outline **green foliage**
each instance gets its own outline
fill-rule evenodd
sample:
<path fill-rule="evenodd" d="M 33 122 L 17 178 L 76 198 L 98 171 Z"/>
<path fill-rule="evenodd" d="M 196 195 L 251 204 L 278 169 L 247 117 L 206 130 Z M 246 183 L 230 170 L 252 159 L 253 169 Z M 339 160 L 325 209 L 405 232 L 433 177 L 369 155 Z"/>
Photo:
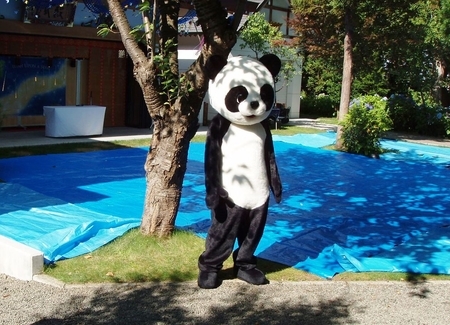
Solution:
<path fill-rule="evenodd" d="M 418 105 L 411 96 L 399 95 L 392 95 L 389 100 L 389 108 L 390 116 L 393 122 L 394 130 L 402 132 L 412 132 L 424 135 L 436 137 L 450 137 L 450 109 L 435 104 L 425 100 L 424 104 Z"/>
<path fill-rule="evenodd" d="M 325 117 L 332 117 L 336 116 L 336 112 L 340 101 L 333 101 L 331 97 L 326 95 L 320 95 L 318 96 L 302 96 L 301 101 L 300 111 L 302 116 Z"/>
<path fill-rule="evenodd" d="M 359 68 L 354 70 L 354 79 L 352 85 L 352 97 L 354 98 L 365 95 L 370 94 L 377 94 L 383 97 L 389 95 L 389 86 L 386 79 L 386 75 L 384 71 L 367 69 L 369 67 L 364 67 L 363 69 Z"/>
<path fill-rule="evenodd" d="M 170 103 L 180 96 L 182 96 L 193 90 L 192 86 L 188 85 L 185 75 L 179 76 L 173 71 L 172 67 L 171 56 L 167 53 L 170 53 L 176 45 L 175 41 L 170 39 L 166 41 L 162 50 L 159 54 L 153 55 L 154 63 L 158 68 L 159 72 L 157 76 L 160 78 L 160 82 L 161 90 L 160 95 L 165 96 L 166 100 L 164 104 L 170 106 Z"/>
<path fill-rule="evenodd" d="M 366 155 L 366 156 L 379 155 L 382 151 L 380 141 L 382 134 L 392 128 L 392 122 L 389 116 L 388 110 L 386 108 L 386 100 L 376 95 L 365 95 L 352 100 L 349 111 L 342 123 L 343 131 L 342 136 L 343 146 L 347 152 Z"/>
<path fill-rule="evenodd" d="M 138 24 L 132 27 L 130 31 L 130 35 L 133 36 L 136 41 L 147 45 L 148 40 L 147 38 L 154 29 L 154 24 L 148 23 L 149 20 L 145 19 L 148 15 L 152 13 L 152 6 L 149 1 L 144 1 L 136 7 L 139 11 L 143 18 L 143 24 Z M 113 23 L 110 25 L 104 23 L 97 26 L 97 35 L 104 38 L 110 33 L 117 33 L 116 25 Z"/>
<path fill-rule="evenodd" d="M 111 32 L 114 32 L 115 25 L 114 23 L 110 25 L 105 24 L 101 24 L 97 26 L 97 35 L 104 38 Z"/>
<path fill-rule="evenodd" d="M 243 49 L 248 47 L 254 52 L 257 58 L 261 53 L 266 53 L 270 52 L 271 46 L 271 41 L 281 40 L 283 39 L 282 34 L 279 29 L 273 26 L 265 19 L 265 14 L 258 12 L 251 15 L 250 15 L 246 23 L 239 36 L 243 42 L 240 46 L 242 50 Z"/>
<path fill-rule="evenodd" d="M 436 105 L 430 106 L 424 105 L 420 105 L 417 110 L 416 119 L 416 130 L 419 134 L 436 137 L 450 137 L 450 109 L 440 106 Z"/>
<path fill-rule="evenodd" d="M 353 52 L 353 72 L 352 97 L 367 94 L 387 95 L 394 93 L 409 93 L 413 90 L 418 92 L 430 94 L 435 91 L 435 86 L 446 87 L 450 84 L 449 78 L 443 78 L 437 83 L 436 62 L 443 62 L 447 67 L 450 57 L 449 42 L 450 28 L 450 6 L 448 1 L 428 0 L 397 1 L 381 0 L 366 0 L 362 1 L 344 0 L 296 0 L 291 2 L 294 14 L 291 27 L 296 31 L 297 35 L 294 43 L 305 51 L 306 58 L 305 67 L 306 74 L 303 83 L 308 95 L 324 93 L 334 98 L 339 95 L 342 67 L 342 44 L 344 33 L 344 8 L 351 13 Z"/>
<path fill-rule="evenodd" d="M 253 13 L 255 14 L 250 15 L 244 27 L 240 33 L 239 38 L 244 42 L 240 45 L 241 49 L 250 48 L 255 54 L 256 58 L 263 54 L 272 53 L 278 55 L 282 60 L 282 65 L 280 74 L 286 82 L 289 82 L 295 74 L 301 72 L 301 65 L 302 59 L 298 54 L 296 49 L 286 45 L 279 27 L 274 26 L 267 21 L 264 14 L 259 12 Z"/>
<path fill-rule="evenodd" d="M 416 118 L 415 116 L 417 112 L 417 106 L 415 102 L 411 97 L 403 95 L 392 95 L 389 99 L 389 111 L 390 117 L 393 122 L 393 126 L 394 130 L 399 131 L 405 131 L 410 132 L 415 130 L 416 122 Z"/>
<path fill-rule="evenodd" d="M 315 98 L 322 94 L 328 96 L 333 103 L 339 103 L 340 99 L 342 71 L 342 60 L 337 61 L 331 58 L 325 58 L 310 56 L 310 55 L 306 57 L 304 64 L 303 84 L 303 89 L 308 97 Z"/>

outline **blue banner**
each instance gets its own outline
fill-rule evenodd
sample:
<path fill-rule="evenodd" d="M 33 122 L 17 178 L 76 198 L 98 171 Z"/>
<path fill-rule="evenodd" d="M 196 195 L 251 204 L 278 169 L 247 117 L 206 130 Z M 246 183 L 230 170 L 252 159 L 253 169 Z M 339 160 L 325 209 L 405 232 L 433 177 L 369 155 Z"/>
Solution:
<path fill-rule="evenodd" d="M 66 68 L 65 59 L 56 58 L 0 56 L 0 106 L 5 116 L 18 116 L 43 115 L 43 106 L 48 105 L 65 105 L 66 91 Z"/>

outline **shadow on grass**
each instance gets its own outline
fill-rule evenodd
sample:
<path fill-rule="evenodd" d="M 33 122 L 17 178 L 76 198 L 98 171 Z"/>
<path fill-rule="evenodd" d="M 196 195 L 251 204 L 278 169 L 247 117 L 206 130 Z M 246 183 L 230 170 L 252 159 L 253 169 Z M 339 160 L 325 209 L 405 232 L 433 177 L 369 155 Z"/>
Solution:
<path fill-rule="evenodd" d="M 84 294 L 75 295 L 57 308 L 52 311 L 52 318 L 43 318 L 33 324 L 39 325 L 50 324 L 316 324 L 350 324 L 355 323 L 350 314 L 351 304 L 343 298 L 339 298 L 327 300 L 318 300 L 308 303 L 305 295 L 300 292 L 292 294 L 292 297 L 283 297 L 280 292 L 273 292 L 268 285 L 264 288 L 233 283 L 224 284 L 222 288 L 214 290 L 205 290 L 199 289 L 193 285 L 185 286 L 174 283 L 162 283 L 137 286 L 120 286 L 116 288 L 107 290 L 103 288 L 95 289 L 88 297 Z"/>
<path fill-rule="evenodd" d="M 130 148 L 127 146 L 125 146 L 119 143 L 110 142 L 96 141 L 97 142 L 75 143 L 69 143 L 57 144 L 34 146 L 12 147 L 0 148 L 0 159 L 9 158 L 14 158 L 18 157 L 27 156 L 47 154 L 60 154 L 64 153 L 85 152 L 101 150 L 111 150 L 125 148 Z"/>

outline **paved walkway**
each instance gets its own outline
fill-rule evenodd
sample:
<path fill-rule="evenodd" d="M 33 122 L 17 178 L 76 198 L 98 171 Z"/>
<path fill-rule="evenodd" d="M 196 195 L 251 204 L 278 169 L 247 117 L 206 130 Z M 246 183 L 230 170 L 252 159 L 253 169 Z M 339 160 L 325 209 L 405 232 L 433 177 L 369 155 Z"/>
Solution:
<path fill-rule="evenodd" d="M 60 138 L 46 137 L 44 127 L 39 128 L 21 129 L 16 128 L 12 130 L 4 130 L 0 131 L 0 147 L 15 147 L 26 146 L 47 145 L 67 143 L 82 143 L 99 141 L 108 142 L 106 141 L 141 139 L 150 138 L 152 133 L 150 129 L 145 129 L 125 127 L 110 127 L 104 128 L 103 134 L 99 136 L 85 137 L 74 137 Z"/>

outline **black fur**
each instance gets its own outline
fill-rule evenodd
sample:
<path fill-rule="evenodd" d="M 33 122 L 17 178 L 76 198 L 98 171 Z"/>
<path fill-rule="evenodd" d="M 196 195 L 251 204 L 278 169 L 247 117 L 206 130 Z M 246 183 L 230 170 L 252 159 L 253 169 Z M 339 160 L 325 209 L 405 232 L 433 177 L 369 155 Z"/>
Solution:
<path fill-rule="evenodd" d="M 276 55 L 272 54 L 267 54 L 263 56 L 258 60 L 269 70 L 273 77 L 276 77 L 281 69 L 281 60 Z"/>
<path fill-rule="evenodd" d="M 206 197 L 206 204 L 208 208 L 213 209 L 217 206 L 220 198 L 226 198 L 229 194 L 221 187 L 222 179 L 221 181 L 222 165 L 222 155 L 221 150 L 222 140 L 231 123 L 222 116 L 218 114 L 212 120 L 209 127 L 206 141 L 205 152 L 205 175 Z"/>

